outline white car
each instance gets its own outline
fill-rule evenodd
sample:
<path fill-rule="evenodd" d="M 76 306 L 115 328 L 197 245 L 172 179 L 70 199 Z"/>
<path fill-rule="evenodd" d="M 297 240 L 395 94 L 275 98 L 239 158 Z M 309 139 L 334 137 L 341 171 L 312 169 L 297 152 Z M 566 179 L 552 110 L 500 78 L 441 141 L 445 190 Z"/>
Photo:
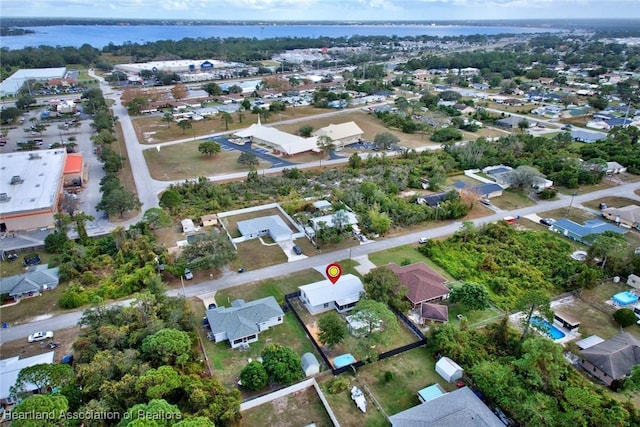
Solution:
<path fill-rule="evenodd" d="M 421 237 L 420 239 L 419 237 L 418 243 L 420 244 L 424 244 L 428 242 L 429 238 L 425 237 Z"/>
<path fill-rule="evenodd" d="M 44 340 L 48 339 L 52 339 L 54 335 L 53 331 L 39 331 L 41 332 L 36 332 L 28 336 L 28 342 L 35 342 Z"/>

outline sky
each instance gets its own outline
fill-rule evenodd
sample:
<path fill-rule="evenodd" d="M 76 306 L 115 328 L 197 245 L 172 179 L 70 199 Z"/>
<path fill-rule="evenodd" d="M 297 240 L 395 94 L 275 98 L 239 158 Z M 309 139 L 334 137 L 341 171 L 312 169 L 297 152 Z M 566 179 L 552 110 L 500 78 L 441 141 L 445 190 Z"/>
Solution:
<path fill-rule="evenodd" d="M 266 21 L 301 20 L 310 21 L 324 20 L 337 21 L 388 21 L 409 20 L 413 21 L 516 19 L 614 18 L 640 18 L 640 0 L 0 0 L 0 16 L 11 17 L 58 17 L 91 18 L 215 20 L 243 20 Z"/>

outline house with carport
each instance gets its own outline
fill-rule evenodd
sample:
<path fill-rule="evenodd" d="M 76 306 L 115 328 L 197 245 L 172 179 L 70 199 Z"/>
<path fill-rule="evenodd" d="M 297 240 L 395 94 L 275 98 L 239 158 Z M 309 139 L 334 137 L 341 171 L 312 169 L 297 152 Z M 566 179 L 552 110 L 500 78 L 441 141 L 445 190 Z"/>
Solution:
<path fill-rule="evenodd" d="M 601 210 L 603 217 L 620 225 L 622 225 L 635 228 L 640 230 L 640 206 L 636 205 L 630 205 L 619 208 L 612 207 Z"/>
<path fill-rule="evenodd" d="M 551 225 L 550 230 L 561 234 L 566 237 L 584 244 L 590 244 L 591 235 L 600 234 L 609 231 L 621 234 L 628 232 L 624 229 L 607 223 L 598 219 L 587 220 L 584 224 L 580 224 L 565 218 L 561 218 L 552 225 Z"/>
<path fill-rule="evenodd" d="M 247 302 L 241 299 L 232 301 L 231 307 L 217 307 L 206 311 L 206 318 L 211 330 L 208 335 L 209 339 L 217 343 L 228 340 L 232 348 L 245 347 L 252 343 L 257 342 L 259 333 L 267 330 L 272 327 L 283 323 L 284 313 L 273 296 Z"/>
<path fill-rule="evenodd" d="M 344 313 L 352 310 L 365 291 L 361 279 L 352 274 L 346 274 L 341 276 L 335 284 L 326 279 L 299 287 L 300 293 L 300 299 L 311 314 L 317 314 L 335 309 L 338 313 Z"/>

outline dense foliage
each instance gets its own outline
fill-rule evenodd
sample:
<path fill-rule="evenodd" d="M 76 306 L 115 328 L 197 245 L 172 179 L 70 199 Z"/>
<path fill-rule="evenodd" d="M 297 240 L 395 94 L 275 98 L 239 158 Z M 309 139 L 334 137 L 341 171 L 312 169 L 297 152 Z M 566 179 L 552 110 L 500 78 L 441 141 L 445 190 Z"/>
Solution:
<path fill-rule="evenodd" d="M 79 412 L 105 411 L 123 414 L 128 411 L 149 410 L 158 405 L 177 411 L 184 417 L 191 415 L 206 417 L 216 425 L 228 425 L 239 418 L 239 394 L 237 390 L 228 390 L 215 378 L 208 375 L 206 367 L 200 359 L 194 329 L 195 320 L 185 299 L 167 297 L 158 280 L 150 285 L 150 291 L 140 294 L 130 307 L 106 307 L 100 304 L 84 312 L 81 322 L 83 334 L 74 342 L 74 352 L 76 356 L 76 370 L 83 397 Z"/>
<path fill-rule="evenodd" d="M 420 252 L 432 259 L 458 280 L 470 281 L 484 285 L 490 293 L 494 302 L 504 308 L 515 308 L 520 297 L 526 290 L 541 290 L 549 295 L 582 287 L 593 287 L 601 276 L 600 270 L 589 264 L 576 262 L 569 257 L 571 245 L 555 234 L 530 231 L 518 231 L 510 227 L 508 223 L 501 221 L 478 229 L 465 227 L 445 241 L 431 240 L 419 248 Z"/>
<path fill-rule="evenodd" d="M 509 328 L 506 316 L 500 323 L 476 330 L 460 329 L 451 324 L 445 324 L 435 329 L 429 342 L 435 353 L 451 357 L 463 367 L 473 383 L 491 403 L 499 405 L 521 426 L 594 426 L 599 425 L 621 426 L 639 425 L 640 414 L 630 401 L 622 402 L 609 397 L 605 390 L 592 384 L 581 374 L 570 366 L 564 357 L 562 347 L 544 337 L 531 337 L 520 343 L 515 331 Z"/>

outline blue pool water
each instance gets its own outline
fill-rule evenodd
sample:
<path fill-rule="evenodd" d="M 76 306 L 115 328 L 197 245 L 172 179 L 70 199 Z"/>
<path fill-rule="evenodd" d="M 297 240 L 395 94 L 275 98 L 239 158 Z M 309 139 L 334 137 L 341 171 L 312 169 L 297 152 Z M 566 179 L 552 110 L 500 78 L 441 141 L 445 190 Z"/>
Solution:
<path fill-rule="evenodd" d="M 538 317 L 532 317 L 531 324 L 538 329 L 544 332 L 553 339 L 556 340 L 563 338 L 566 336 L 562 331 L 546 320 Z"/>
<path fill-rule="evenodd" d="M 624 291 L 614 295 L 612 299 L 617 303 L 623 306 L 626 305 L 631 304 L 637 301 L 638 300 L 638 296 L 633 293 L 629 291 Z"/>
<path fill-rule="evenodd" d="M 355 361 L 354 357 L 350 354 L 344 354 L 334 358 L 333 363 L 335 367 L 336 368 L 340 368 L 351 364 L 355 362 Z"/>

